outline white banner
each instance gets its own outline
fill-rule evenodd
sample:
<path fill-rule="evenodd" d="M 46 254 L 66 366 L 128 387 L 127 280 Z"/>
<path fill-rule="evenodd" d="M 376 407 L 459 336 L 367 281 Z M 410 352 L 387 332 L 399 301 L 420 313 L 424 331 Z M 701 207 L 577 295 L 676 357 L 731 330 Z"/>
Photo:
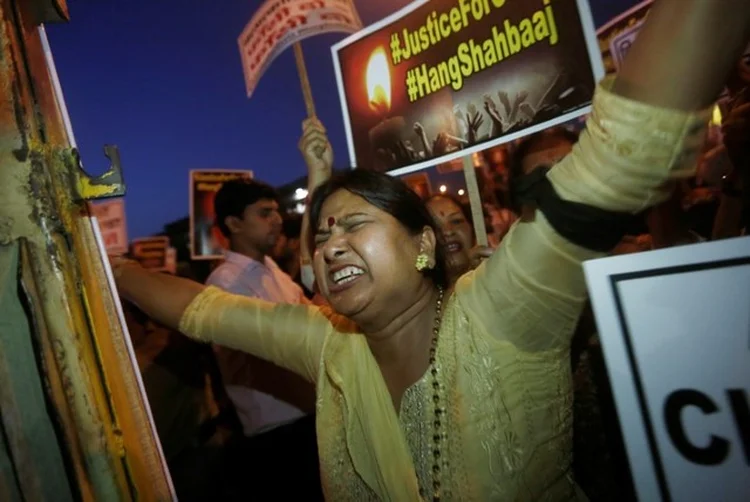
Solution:
<path fill-rule="evenodd" d="M 247 25 L 238 39 L 248 97 L 252 95 L 262 75 L 276 57 L 291 45 L 311 36 L 333 32 L 354 33 L 361 29 L 362 25 L 352 0 L 266 0 Z"/>
<path fill-rule="evenodd" d="M 654 0 L 645 0 L 612 19 L 596 31 L 598 37 L 607 74 L 617 73 L 623 61 L 642 26 Z"/>
<path fill-rule="evenodd" d="M 583 264 L 638 497 L 642 501 L 710 501 L 734 502 L 747 501 L 750 494 L 750 237 L 733 239 L 590 261 Z"/>
<path fill-rule="evenodd" d="M 623 63 L 645 20 L 644 18 L 638 22 L 630 26 L 614 37 L 610 42 L 610 52 L 612 55 L 615 66 L 619 71 Z"/>
<path fill-rule="evenodd" d="M 124 203 L 124 199 L 116 199 L 98 203 L 92 204 L 91 208 L 93 215 L 98 223 L 105 248 L 108 254 L 113 255 L 118 255 L 126 253 L 129 247 L 127 233 Z"/>

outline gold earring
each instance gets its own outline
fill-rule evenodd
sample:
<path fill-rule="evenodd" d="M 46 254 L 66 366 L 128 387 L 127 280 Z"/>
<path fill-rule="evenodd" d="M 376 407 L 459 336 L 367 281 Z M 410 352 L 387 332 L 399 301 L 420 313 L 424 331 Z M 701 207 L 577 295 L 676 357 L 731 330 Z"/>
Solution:
<path fill-rule="evenodd" d="M 421 272 L 428 268 L 429 263 L 429 259 L 426 253 L 422 252 L 417 256 L 416 263 L 416 269 Z"/>

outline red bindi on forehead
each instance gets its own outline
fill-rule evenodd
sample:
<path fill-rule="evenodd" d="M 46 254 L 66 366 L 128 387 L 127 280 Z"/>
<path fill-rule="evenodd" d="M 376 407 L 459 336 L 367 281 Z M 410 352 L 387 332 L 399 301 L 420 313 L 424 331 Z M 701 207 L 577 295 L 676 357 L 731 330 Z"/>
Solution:
<path fill-rule="evenodd" d="M 328 217 L 327 222 L 329 228 L 333 226 L 335 223 L 335 219 L 333 216 L 329 216 L 331 217 Z"/>

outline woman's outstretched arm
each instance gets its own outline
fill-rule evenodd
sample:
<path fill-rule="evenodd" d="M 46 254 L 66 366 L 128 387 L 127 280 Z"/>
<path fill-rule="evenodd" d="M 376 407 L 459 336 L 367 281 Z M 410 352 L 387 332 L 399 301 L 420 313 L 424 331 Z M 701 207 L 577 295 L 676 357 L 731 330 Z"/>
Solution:
<path fill-rule="evenodd" d="M 202 284 L 186 279 L 167 274 L 155 273 L 148 271 L 135 262 L 114 258 L 112 262 L 112 266 L 118 291 L 122 298 L 133 303 L 150 317 L 170 328 L 177 329 L 184 312 L 190 304 L 205 288 Z"/>
<path fill-rule="evenodd" d="M 251 354 L 294 372 L 312 382 L 316 381 L 321 356 L 326 335 L 336 328 L 341 320 L 329 311 L 306 305 L 274 304 L 257 299 L 230 294 L 213 287 L 205 287 L 195 282 L 164 274 L 155 273 L 142 269 L 138 264 L 118 263 L 114 265 L 118 289 L 123 298 L 134 303 L 152 318 L 199 341 L 214 343 Z"/>

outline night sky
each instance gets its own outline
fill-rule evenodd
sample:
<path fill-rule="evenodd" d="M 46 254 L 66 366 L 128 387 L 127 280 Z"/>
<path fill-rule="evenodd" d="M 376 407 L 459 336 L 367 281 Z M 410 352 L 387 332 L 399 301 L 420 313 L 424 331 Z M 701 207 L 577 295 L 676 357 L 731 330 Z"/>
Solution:
<path fill-rule="evenodd" d="M 275 60 L 251 99 L 247 99 L 236 39 L 262 1 L 251 0 L 68 0 L 71 23 L 46 27 L 84 166 L 93 175 L 105 170 L 104 144 L 116 144 L 120 149 L 127 187 L 126 207 L 130 239 L 160 232 L 164 224 L 186 216 L 188 209 L 188 170 L 193 169 L 252 169 L 257 178 L 277 186 L 306 174 L 297 146 L 305 111 L 291 49 Z M 349 166 L 342 119 L 329 47 L 345 35 L 325 35 L 309 39 L 303 44 L 318 114 L 329 131 L 337 166 Z M 402 0 L 354 0 L 365 25 L 378 20 L 408 3 Z M 634 4 L 638 0 L 589 0 L 597 27 Z"/>

